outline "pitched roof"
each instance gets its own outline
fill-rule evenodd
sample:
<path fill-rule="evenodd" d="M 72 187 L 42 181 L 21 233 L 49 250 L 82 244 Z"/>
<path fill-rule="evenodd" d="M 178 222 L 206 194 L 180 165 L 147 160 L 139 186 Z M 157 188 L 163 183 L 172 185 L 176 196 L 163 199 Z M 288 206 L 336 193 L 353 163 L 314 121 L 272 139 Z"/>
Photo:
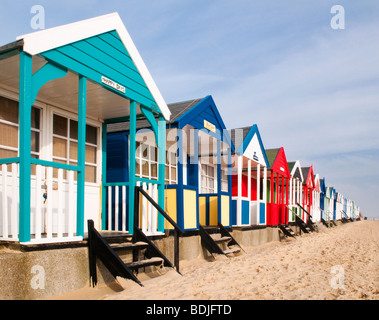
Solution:
<path fill-rule="evenodd" d="M 235 150 L 238 150 L 241 145 L 245 139 L 247 135 L 250 131 L 252 127 L 253 126 L 248 126 L 250 127 L 245 127 L 232 129 L 228 130 L 231 137 L 232 143 L 234 144 Z M 240 134 L 242 131 L 242 135 Z"/>
<path fill-rule="evenodd" d="M 170 117 L 170 112 L 165 102 L 152 77 L 141 57 L 122 21 L 117 12 L 69 24 L 36 32 L 17 37 L 17 40 L 23 40 L 23 50 L 31 55 L 35 55 L 76 42 L 101 34 L 115 30 L 118 34 L 122 42 L 129 54 L 155 101 L 159 109 L 167 121 Z"/>
<path fill-rule="evenodd" d="M 280 148 L 275 148 L 277 149 L 267 149 L 265 150 L 268 162 L 270 162 L 269 163 L 271 169 L 273 165 L 280 150 Z"/>

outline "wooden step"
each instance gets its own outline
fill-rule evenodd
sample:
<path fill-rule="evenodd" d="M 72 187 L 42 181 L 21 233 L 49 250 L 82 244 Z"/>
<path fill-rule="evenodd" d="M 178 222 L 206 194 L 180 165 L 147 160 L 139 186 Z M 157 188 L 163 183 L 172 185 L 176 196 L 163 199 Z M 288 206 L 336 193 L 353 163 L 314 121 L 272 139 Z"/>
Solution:
<path fill-rule="evenodd" d="M 138 242 L 134 243 L 130 242 L 125 242 L 123 243 L 115 243 L 109 244 L 112 249 L 115 250 L 130 250 L 135 249 L 139 250 L 146 249 L 148 246 L 149 245 L 145 242 Z"/>
<path fill-rule="evenodd" d="M 229 241 L 231 240 L 231 237 L 225 236 L 223 237 L 212 237 L 215 242 L 217 243 Z"/>
<path fill-rule="evenodd" d="M 164 260 L 162 258 L 158 257 L 152 257 L 154 258 L 143 260 L 142 260 L 130 263 L 126 263 L 126 265 L 129 269 L 133 270 L 137 270 L 137 269 L 146 267 L 151 266 L 158 266 L 163 265 Z"/>
<path fill-rule="evenodd" d="M 242 250 L 238 247 L 231 247 L 223 251 L 225 255 L 226 254 L 231 254 L 240 252 Z"/>

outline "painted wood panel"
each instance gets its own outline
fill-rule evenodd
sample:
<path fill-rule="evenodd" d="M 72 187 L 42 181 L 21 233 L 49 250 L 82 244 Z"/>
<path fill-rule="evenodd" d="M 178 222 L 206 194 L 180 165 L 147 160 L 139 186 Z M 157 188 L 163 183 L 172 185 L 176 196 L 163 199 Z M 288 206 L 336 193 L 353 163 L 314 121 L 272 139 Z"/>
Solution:
<path fill-rule="evenodd" d="M 112 80 L 125 87 L 125 96 L 148 107 L 153 107 L 157 109 L 156 103 L 139 72 L 122 43 L 116 32 L 113 31 L 70 44 L 42 53 L 44 57 L 68 68 L 102 85 L 103 85 L 101 77 L 104 76 Z M 123 94 L 105 85 L 104 86 L 117 93 L 123 95 Z"/>
<path fill-rule="evenodd" d="M 221 195 L 221 223 L 225 226 L 229 226 L 230 224 L 230 197 L 225 195 Z"/>
<path fill-rule="evenodd" d="M 184 222 L 184 229 L 196 229 L 197 227 L 197 199 L 196 195 L 197 195 L 196 191 L 192 190 L 183 190 L 183 200 Z"/>
<path fill-rule="evenodd" d="M 176 222 L 177 222 L 177 190 L 175 189 L 166 189 L 165 192 L 165 200 L 166 198 L 165 206 L 165 210 L 168 215 Z M 168 229 L 173 229 L 173 227 L 170 223 L 165 220 L 165 228 Z"/>
<path fill-rule="evenodd" d="M 199 196 L 199 224 L 202 225 L 206 225 L 206 214 L 207 208 L 206 197 L 202 196 Z"/>

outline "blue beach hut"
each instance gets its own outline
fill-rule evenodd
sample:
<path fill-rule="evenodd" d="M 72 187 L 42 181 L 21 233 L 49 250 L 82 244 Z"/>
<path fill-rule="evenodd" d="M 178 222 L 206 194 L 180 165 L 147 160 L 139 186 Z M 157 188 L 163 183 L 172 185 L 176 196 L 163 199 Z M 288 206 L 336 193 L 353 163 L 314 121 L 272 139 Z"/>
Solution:
<path fill-rule="evenodd" d="M 168 106 L 172 116 L 167 123 L 165 176 L 165 210 L 182 229 L 187 231 L 199 229 L 199 225 L 207 226 L 221 223 L 225 226 L 231 226 L 230 210 L 231 192 L 231 178 L 230 174 L 232 145 L 231 140 L 212 96 L 170 104 Z M 137 120 L 137 154 L 136 179 L 154 199 L 154 182 L 157 178 L 156 173 L 156 141 L 153 137 L 150 129 L 146 130 L 148 123 L 144 120 Z M 129 159 L 126 151 L 130 135 L 128 123 L 120 123 L 109 126 L 108 143 L 107 176 L 114 182 L 123 181 L 128 175 L 128 167 Z M 141 227 L 144 232 L 151 235 L 156 234 L 154 209 L 142 203 L 140 215 Z"/>

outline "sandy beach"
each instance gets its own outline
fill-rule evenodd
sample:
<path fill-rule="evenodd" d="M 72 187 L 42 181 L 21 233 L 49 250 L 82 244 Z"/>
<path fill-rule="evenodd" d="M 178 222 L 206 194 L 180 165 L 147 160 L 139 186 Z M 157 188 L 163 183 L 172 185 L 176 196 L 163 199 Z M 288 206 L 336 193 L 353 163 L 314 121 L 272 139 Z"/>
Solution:
<path fill-rule="evenodd" d="M 188 261 L 181 261 L 181 276 L 171 269 L 162 276 L 143 280 L 143 288 L 128 280 L 119 280 L 124 290 L 120 286 L 112 287 L 87 288 L 58 298 L 65 299 L 155 300 L 165 300 L 239 300 L 243 299 L 270 300 L 311 300 L 315 299 L 328 300 L 360 300 L 379 300 L 379 221 L 361 221 L 342 225 L 329 229 L 322 228 L 318 233 L 305 234 L 292 240 L 271 243 L 256 247 L 245 248 L 246 253 L 230 258 L 220 257 L 211 262 L 200 259 Z"/>

